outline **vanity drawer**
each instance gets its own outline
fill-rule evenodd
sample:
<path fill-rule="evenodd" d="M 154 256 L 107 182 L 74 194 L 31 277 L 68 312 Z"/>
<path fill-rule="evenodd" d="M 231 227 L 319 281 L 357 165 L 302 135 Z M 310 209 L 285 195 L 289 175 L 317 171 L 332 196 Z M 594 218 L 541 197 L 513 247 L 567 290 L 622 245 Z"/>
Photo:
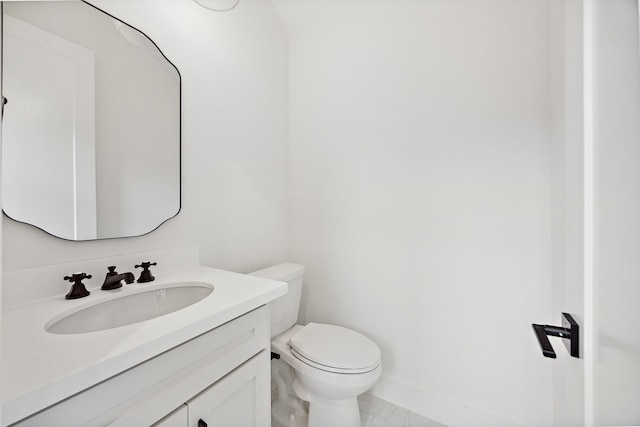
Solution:
<path fill-rule="evenodd" d="M 153 424 L 261 351 L 269 348 L 269 306 L 263 306 L 163 353 L 15 424 L 21 426 L 58 426 L 62 427 L 81 426 L 147 426 Z"/>

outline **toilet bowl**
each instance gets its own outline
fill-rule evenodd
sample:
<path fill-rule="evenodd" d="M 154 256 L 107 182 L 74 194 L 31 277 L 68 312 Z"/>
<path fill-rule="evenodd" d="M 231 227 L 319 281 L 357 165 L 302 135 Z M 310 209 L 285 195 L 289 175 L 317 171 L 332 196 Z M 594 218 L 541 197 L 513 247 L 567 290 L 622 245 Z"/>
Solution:
<path fill-rule="evenodd" d="M 337 363 L 346 362 L 340 353 L 341 347 L 332 345 L 340 341 L 344 332 L 349 332 L 352 337 L 358 333 L 338 326 L 312 323 L 306 326 L 296 325 L 273 339 L 271 345 L 272 351 L 280 356 L 282 360 L 295 370 L 295 378 L 292 388 L 299 398 L 309 403 L 308 427 L 349 426 L 359 427 L 361 425 L 357 400 L 357 396 L 369 389 L 379 378 L 382 370 L 379 351 L 371 340 L 362 350 L 361 363 L 357 363 L 357 352 L 352 345 L 348 353 L 348 363 Z M 308 358 L 297 352 L 293 344 L 301 333 L 309 343 L 324 343 L 324 350 L 317 354 L 307 352 Z M 334 361 L 321 360 L 328 352 L 337 357 Z M 318 327 L 325 329 L 316 341 L 315 333 Z M 335 341 L 323 340 L 333 334 L 337 335 Z M 359 334 L 363 341 L 369 339 Z"/>
<path fill-rule="evenodd" d="M 285 427 L 300 427 L 307 423 L 308 427 L 361 427 L 357 396 L 365 392 L 378 380 L 382 371 L 380 351 L 377 345 L 367 337 L 350 329 L 334 325 L 315 323 L 304 325 L 295 324 L 297 319 L 304 266 L 288 263 L 250 273 L 257 276 L 289 282 L 289 293 L 271 304 L 272 321 L 271 350 L 280 358 L 279 362 L 293 368 L 294 375 L 283 375 L 284 369 L 272 369 L 272 377 L 279 388 L 286 386 L 287 390 L 278 390 L 277 397 L 272 403 L 273 424 Z M 308 414 L 301 414 L 300 408 L 307 408 L 300 403 L 295 403 L 296 398 L 308 403 Z M 282 416 L 284 407 L 292 409 Z"/>

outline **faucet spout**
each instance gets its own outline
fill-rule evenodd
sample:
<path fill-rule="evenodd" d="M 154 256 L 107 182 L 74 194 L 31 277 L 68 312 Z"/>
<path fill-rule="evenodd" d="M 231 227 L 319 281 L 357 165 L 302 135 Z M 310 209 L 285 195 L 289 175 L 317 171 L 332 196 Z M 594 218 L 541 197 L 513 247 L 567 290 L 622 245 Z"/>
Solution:
<path fill-rule="evenodd" d="M 107 268 L 109 271 L 106 275 L 105 280 L 101 288 L 103 290 L 110 290 L 117 289 L 122 287 L 122 279 L 128 284 L 133 283 L 135 279 L 133 273 L 129 272 L 118 274 L 115 270 L 116 266 L 111 266 Z"/>

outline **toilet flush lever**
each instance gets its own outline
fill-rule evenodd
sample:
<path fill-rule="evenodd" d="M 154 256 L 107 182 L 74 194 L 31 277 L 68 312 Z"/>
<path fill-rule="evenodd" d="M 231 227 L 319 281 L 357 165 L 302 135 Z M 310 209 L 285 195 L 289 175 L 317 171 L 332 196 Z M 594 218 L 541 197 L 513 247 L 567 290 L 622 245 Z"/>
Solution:
<path fill-rule="evenodd" d="M 562 313 L 562 326 L 560 327 L 547 325 L 533 324 L 532 325 L 543 353 L 544 357 L 556 358 L 556 354 L 548 338 L 549 335 L 563 338 L 565 346 L 569 351 L 571 356 L 574 357 L 579 358 L 579 326 L 570 314 L 566 313 Z"/>

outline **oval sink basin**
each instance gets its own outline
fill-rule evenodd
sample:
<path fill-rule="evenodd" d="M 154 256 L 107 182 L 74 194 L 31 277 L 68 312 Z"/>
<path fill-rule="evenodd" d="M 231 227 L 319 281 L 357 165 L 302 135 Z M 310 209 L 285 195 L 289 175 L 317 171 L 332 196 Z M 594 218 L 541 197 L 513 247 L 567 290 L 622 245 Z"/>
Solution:
<path fill-rule="evenodd" d="M 48 332 L 56 334 L 73 334 L 98 331 L 129 325 L 155 318 L 177 311 L 192 305 L 205 298 L 213 292 L 213 286 L 207 283 L 195 282 L 169 284 L 161 288 L 147 289 L 139 289 L 123 295 L 70 313 L 66 313 L 55 317 L 45 324 L 45 328 Z"/>

